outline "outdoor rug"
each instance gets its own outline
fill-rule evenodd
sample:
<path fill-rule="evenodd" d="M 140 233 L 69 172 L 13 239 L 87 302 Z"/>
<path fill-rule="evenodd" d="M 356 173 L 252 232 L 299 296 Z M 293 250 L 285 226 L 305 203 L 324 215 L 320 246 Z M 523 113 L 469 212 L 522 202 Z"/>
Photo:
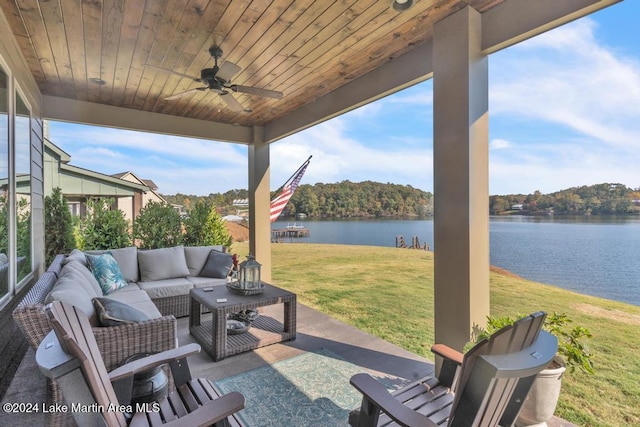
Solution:
<path fill-rule="evenodd" d="M 362 396 L 349 383 L 350 376 L 365 370 L 348 362 L 329 350 L 323 349 L 316 352 L 310 352 L 241 374 L 214 382 L 223 393 L 239 390 L 245 397 L 245 409 L 237 414 L 248 427 L 272 426 L 321 427 L 348 426 L 348 415 L 351 410 L 360 406 Z"/>

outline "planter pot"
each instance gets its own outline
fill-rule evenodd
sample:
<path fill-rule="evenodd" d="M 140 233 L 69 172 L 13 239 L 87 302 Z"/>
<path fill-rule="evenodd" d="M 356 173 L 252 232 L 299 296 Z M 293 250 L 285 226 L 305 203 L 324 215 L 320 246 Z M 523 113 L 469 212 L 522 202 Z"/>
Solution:
<path fill-rule="evenodd" d="M 516 427 L 535 426 L 543 427 L 547 425 L 547 421 L 551 419 L 555 411 L 560 393 L 561 387 L 561 380 L 566 368 L 564 363 L 560 358 L 555 357 L 550 368 L 545 369 L 538 374 L 524 403 L 522 409 L 516 422 Z"/>

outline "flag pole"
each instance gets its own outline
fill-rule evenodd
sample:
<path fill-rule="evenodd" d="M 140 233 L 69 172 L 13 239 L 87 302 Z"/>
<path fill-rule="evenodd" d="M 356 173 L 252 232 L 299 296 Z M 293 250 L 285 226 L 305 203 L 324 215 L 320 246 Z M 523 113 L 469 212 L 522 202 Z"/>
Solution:
<path fill-rule="evenodd" d="M 310 161 L 312 157 L 312 155 L 310 155 L 308 159 L 286 180 L 281 187 L 278 188 L 274 193 L 274 195 L 272 199 L 278 196 L 284 187 L 297 175 L 299 171 L 307 165 Z"/>

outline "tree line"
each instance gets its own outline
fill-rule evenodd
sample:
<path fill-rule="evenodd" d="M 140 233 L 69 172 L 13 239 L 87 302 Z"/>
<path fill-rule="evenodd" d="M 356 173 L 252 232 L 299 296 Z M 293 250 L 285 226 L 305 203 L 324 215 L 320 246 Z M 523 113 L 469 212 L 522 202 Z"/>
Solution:
<path fill-rule="evenodd" d="M 309 217 L 376 217 L 399 216 L 428 216 L 432 214 L 432 194 L 408 185 L 402 185 L 369 181 L 357 183 L 346 181 L 330 184 L 318 183 L 311 185 L 307 184 L 299 185 L 282 214 L 281 217 L 293 217 L 301 212 Z M 223 193 L 217 193 L 206 196 L 199 196 L 179 194 L 163 196 L 168 203 L 183 204 L 188 211 L 191 204 L 200 199 L 208 200 L 218 207 L 220 213 L 234 213 L 233 200 L 247 198 L 249 193 L 245 190 L 233 190 Z"/>
<path fill-rule="evenodd" d="M 283 212 L 282 217 L 293 217 L 297 214 L 303 213 L 312 218 L 329 217 L 376 217 L 399 216 L 432 216 L 434 195 L 411 186 L 369 181 L 357 183 L 346 181 L 328 184 L 322 183 L 300 185 Z M 547 194 L 536 191 L 532 194 L 490 195 L 490 214 L 495 215 L 511 214 L 536 215 L 550 214 L 563 215 L 624 215 L 640 213 L 640 188 L 633 189 L 621 184 L 604 183 L 588 186 L 574 187 Z M 175 195 L 163 195 L 167 202 L 183 205 L 188 212 L 196 202 L 203 201 L 216 207 L 222 215 L 235 213 L 234 200 L 248 198 L 248 191 L 243 189 L 235 189 L 222 193 L 213 193 L 206 196 L 187 195 L 179 193 Z"/>
<path fill-rule="evenodd" d="M 640 214 L 640 188 L 633 189 L 621 184 L 602 183 L 597 185 L 574 187 L 543 195 L 539 190 L 527 195 L 519 194 L 490 196 L 490 214 L 495 215 L 512 214 L 535 215 L 549 214 L 560 215 L 619 215 Z"/>

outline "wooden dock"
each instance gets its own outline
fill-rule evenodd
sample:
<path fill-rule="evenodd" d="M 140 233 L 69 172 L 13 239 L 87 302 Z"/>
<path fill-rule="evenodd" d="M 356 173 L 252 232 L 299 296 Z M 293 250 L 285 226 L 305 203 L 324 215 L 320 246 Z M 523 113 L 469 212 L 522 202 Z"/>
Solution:
<path fill-rule="evenodd" d="M 396 248 L 422 249 L 428 251 L 430 250 L 428 243 L 421 244 L 417 236 L 412 237 L 412 242 L 410 246 L 405 243 L 404 236 L 400 235 L 396 237 Z"/>
<path fill-rule="evenodd" d="M 271 238 L 272 242 L 281 242 L 287 239 L 292 240 L 295 238 L 310 237 L 310 231 L 306 227 L 298 226 L 286 227 L 288 228 L 275 229 L 271 231 Z"/>

